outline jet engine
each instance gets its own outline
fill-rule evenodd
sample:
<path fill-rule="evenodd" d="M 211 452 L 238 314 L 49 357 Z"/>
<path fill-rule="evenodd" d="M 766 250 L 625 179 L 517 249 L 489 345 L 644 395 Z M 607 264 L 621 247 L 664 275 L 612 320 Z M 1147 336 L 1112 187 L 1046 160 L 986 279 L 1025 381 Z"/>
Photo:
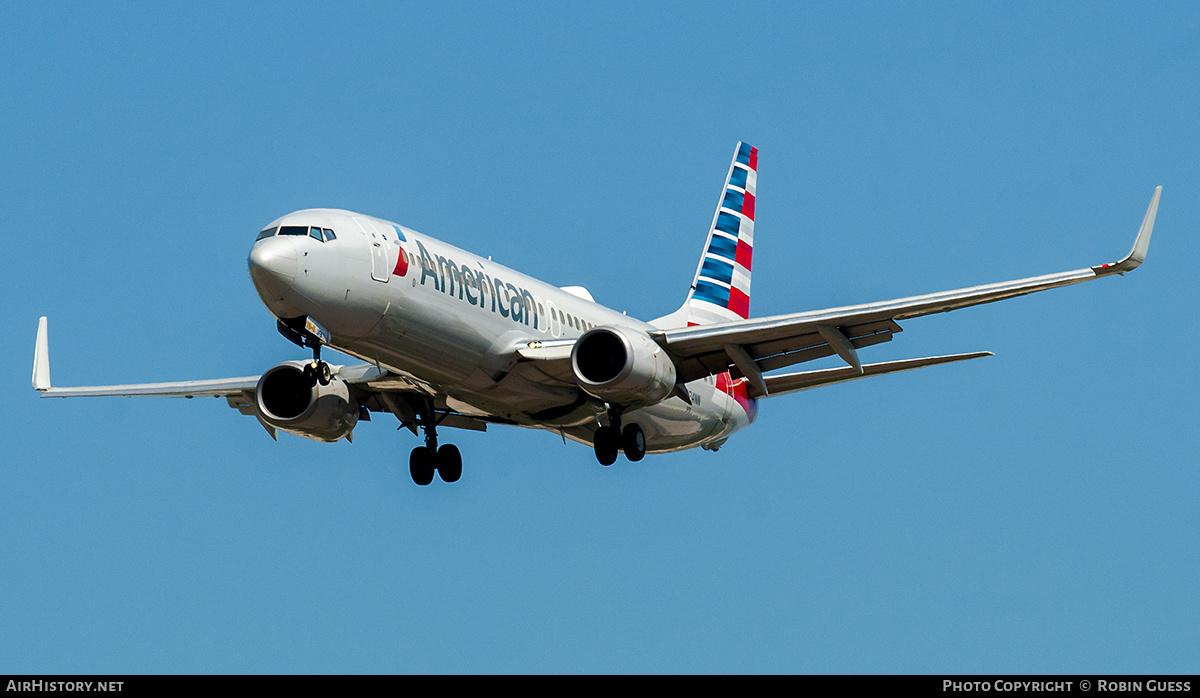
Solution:
<path fill-rule="evenodd" d="M 572 371 L 578 384 L 587 393 L 607 402 L 628 407 L 639 407 L 653 405 L 665 399 L 673 390 L 676 380 L 676 367 L 665 351 L 644 332 L 635 329 L 612 327 L 597 327 L 586 332 L 576 341 L 571 354 Z"/>
<path fill-rule="evenodd" d="M 298 436 L 324 442 L 334 442 L 349 435 L 358 421 L 359 406 L 352 400 L 348 384 L 338 376 L 334 375 L 328 385 L 315 384 L 303 375 L 304 362 L 288 361 L 270 368 L 261 377 L 256 388 L 256 406 L 261 419 L 271 426 Z"/>

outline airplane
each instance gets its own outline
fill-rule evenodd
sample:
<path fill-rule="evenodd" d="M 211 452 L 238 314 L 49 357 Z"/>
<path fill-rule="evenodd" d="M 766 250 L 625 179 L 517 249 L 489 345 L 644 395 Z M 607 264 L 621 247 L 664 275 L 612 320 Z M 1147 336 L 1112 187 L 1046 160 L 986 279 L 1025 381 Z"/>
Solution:
<path fill-rule="evenodd" d="M 692 282 L 680 309 L 646 323 L 597 303 L 586 288 L 554 286 L 392 222 L 346 210 L 311 209 L 292 212 L 263 227 L 247 258 L 252 282 L 284 338 L 312 351 L 312 360 L 285 360 L 257 376 L 163 383 L 61 388 L 50 385 L 46 316 L 38 321 L 32 382 L 42 397 L 110 396 L 217 397 L 258 421 L 274 439 L 279 431 L 322 442 L 352 441 L 355 426 L 375 413 L 390 413 L 423 442 L 409 453 L 410 476 L 417 485 L 458 481 L 463 461 L 457 446 L 439 443 L 438 427 L 485 431 L 491 424 L 543 429 L 593 448 L 598 462 L 608 467 L 623 453 L 627 460 L 697 447 L 715 451 L 755 420 L 759 400 L 830 384 L 993 355 L 985 351 L 863 364 L 858 350 L 893 339 L 902 321 L 1129 272 L 1145 260 L 1162 188 L 1156 187 L 1130 253 L 1118 262 L 1018 280 L 864 304 L 756 318 L 749 315 L 758 149 L 740 141 L 732 157 Z M 774 375 L 777 369 L 836 355 L 846 366 Z M 333 366 L 320 358 L 323 346 L 363 360 L 358 364 Z"/>

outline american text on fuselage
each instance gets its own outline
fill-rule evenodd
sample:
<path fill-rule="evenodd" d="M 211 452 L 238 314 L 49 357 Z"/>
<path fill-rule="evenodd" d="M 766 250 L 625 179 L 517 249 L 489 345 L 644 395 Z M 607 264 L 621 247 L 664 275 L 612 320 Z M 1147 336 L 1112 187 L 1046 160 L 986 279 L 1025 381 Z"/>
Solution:
<path fill-rule="evenodd" d="M 620 450 L 635 461 L 645 454 L 718 443 L 753 417 L 738 402 L 736 380 L 702 379 L 676 387 L 671 360 L 645 333 L 653 327 L 595 303 L 584 290 L 557 288 L 398 225 L 346 211 L 321 209 L 291 213 L 264 228 L 250 253 L 251 275 L 262 299 L 292 340 L 314 348 L 313 366 L 319 383 L 321 374 L 320 343 L 300 328 L 311 317 L 329 332 L 328 345 L 379 366 L 395 384 L 418 389 L 361 395 L 361 417 L 377 410 L 395 412 L 404 424 L 422 428 L 426 441 L 411 457 L 418 482 L 427 478 L 430 462 L 439 473 L 437 425 L 504 423 L 549 429 L 595 447 L 601 462 L 612 463 Z M 532 362 L 522 362 L 517 351 L 534 343 L 577 341 L 586 360 L 589 348 L 619 345 L 629 360 L 613 366 L 584 365 L 591 372 L 611 370 L 597 380 L 547 374 Z M 297 419 L 286 423 L 271 413 L 265 417 L 277 427 L 306 437 L 303 409 Z M 309 378 L 302 370 L 296 377 L 298 391 Z M 648 399 L 638 400 L 639 392 L 653 383 Z M 457 460 L 449 454 L 451 477 Z"/>

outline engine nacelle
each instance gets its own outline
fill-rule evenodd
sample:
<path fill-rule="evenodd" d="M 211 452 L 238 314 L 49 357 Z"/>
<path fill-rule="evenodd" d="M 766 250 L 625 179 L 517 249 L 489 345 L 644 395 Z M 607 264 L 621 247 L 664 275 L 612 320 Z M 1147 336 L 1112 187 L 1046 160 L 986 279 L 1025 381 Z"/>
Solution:
<path fill-rule="evenodd" d="M 290 361 L 272 367 L 261 376 L 256 388 L 256 406 L 261 419 L 271 426 L 298 436 L 324 442 L 334 442 L 349 435 L 358 421 L 359 407 L 351 398 L 349 386 L 341 378 L 334 376 L 328 385 L 312 385 L 303 373 L 304 362 Z"/>
<path fill-rule="evenodd" d="M 571 354 L 571 366 L 577 383 L 587 393 L 607 402 L 630 407 L 639 407 L 653 405 L 665 399 L 673 390 L 676 380 L 676 369 L 674 363 L 664 350 L 644 332 L 635 329 L 612 327 L 597 327 L 586 332 L 576 341 Z"/>

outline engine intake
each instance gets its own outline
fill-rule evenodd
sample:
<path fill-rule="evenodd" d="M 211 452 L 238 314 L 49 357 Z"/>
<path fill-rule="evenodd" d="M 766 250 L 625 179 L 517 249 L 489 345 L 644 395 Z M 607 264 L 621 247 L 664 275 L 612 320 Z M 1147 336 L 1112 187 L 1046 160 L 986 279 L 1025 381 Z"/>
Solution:
<path fill-rule="evenodd" d="M 577 382 L 584 391 L 604 401 L 629 407 L 638 407 L 656 404 L 666 398 L 675 386 L 676 368 L 667 353 L 644 332 L 627 328 L 609 327 L 597 327 L 586 332 L 576 341 L 571 354 L 572 371 Z"/>
<path fill-rule="evenodd" d="M 324 442 L 334 442 L 349 435 L 357 423 L 359 412 L 357 404 L 351 399 L 349 385 L 339 377 L 334 376 L 328 385 L 312 385 L 303 373 L 304 362 L 281 363 L 269 369 L 261 377 L 256 388 L 256 408 L 261 419 L 273 427 L 298 436 Z"/>

